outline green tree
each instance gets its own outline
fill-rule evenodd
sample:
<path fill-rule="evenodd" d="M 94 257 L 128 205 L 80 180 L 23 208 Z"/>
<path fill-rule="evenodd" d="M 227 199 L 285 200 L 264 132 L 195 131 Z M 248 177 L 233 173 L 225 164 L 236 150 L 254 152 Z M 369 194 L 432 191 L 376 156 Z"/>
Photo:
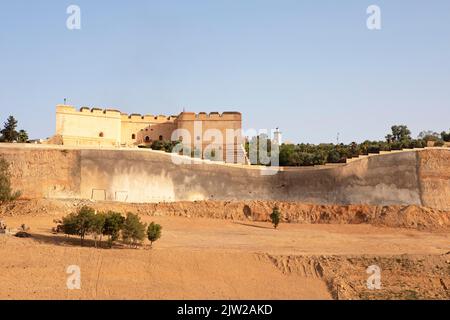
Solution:
<path fill-rule="evenodd" d="M 122 237 L 124 242 L 131 245 L 137 246 L 138 243 L 143 241 L 145 237 L 146 228 L 146 224 L 142 223 L 138 215 L 131 213 L 127 213 L 127 215 L 122 228 Z"/>
<path fill-rule="evenodd" d="M 448 133 L 444 131 L 441 134 L 441 139 L 446 142 L 450 142 L 450 129 Z"/>
<path fill-rule="evenodd" d="M 427 130 L 419 133 L 418 138 L 426 141 L 435 141 L 439 139 L 439 134 L 431 130 Z"/>
<path fill-rule="evenodd" d="M 327 162 L 330 163 L 337 163 L 341 162 L 341 155 L 337 150 L 333 150 L 328 153 Z"/>
<path fill-rule="evenodd" d="M 120 230 L 122 229 L 125 219 L 121 214 L 117 212 L 109 211 L 105 216 L 105 220 L 103 230 L 103 235 L 108 236 L 108 241 L 109 247 L 112 247 L 114 241 L 118 240 L 120 234 Z"/>
<path fill-rule="evenodd" d="M 0 157 L 0 202 L 5 202 L 14 200 L 18 198 L 22 194 L 18 191 L 14 192 L 13 193 L 11 185 L 9 167 L 9 163 L 4 159 Z"/>
<path fill-rule="evenodd" d="M 62 218 L 62 229 L 65 234 L 70 236 L 71 235 L 78 235 L 78 226 L 77 215 L 76 213 L 72 213 Z"/>
<path fill-rule="evenodd" d="M 174 147 L 179 143 L 181 142 L 177 141 L 173 141 L 161 140 L 157 140 L 152 142 L 151 147 L 152 150 L 157 150 L 164 151 L 170 153 L 171 153 Z"/>
<path fill-rule="evenodd" d="M 89 231 L 94 237 L 95 248 L 96 247 L 97 249 L 97 241 L 100 237 L 100 244 L 101 246 L 102 235 L 104 230 L 106 218 L 105 214 L 101 213 L 96 213 L 92 218 Z"/>
<path fill-rule="evenodd" d="M 83 206 L 79 211 L 78 213 L 76 223 L 77 221 L 78 235 L 80 236 L 81 240 L 81 245 L 83 245 L 84 240 L 87 233 L 91 230 L 92 222 L 94 221 L 95 211 L 95 210 L 87 206 Z"/>
<path fill-rule="evenodd" d="M 0 132 L 2 135 L 2 140 L 8 142 L 12 142 L 17 140 L 18 133 L 16 130 L 18 121 L 13 116 L 9 116 L 7 120 L 4 124 L 4 127 Z"/>
<path fill-rule="evenodd" d="M 270 216 L 271 222 L 276 230 L 280 222 L 281 218 L 281 214 L 278 207 L 275 207 L 274 209 L 273 207 L 273 211 Z"/>
<path fill-rule="evenodd" d="M 411 140 L 411 132 L 407 127 L 406 125 L 395 125 L 391 127 L 392 134 L 387 136 L 386 137 L 388 141 L 391 140 L 391 142 L 402 142 Z M 387 138 L 390 137 L 390 139 Z"/>
<path fill-rule="evenodd" d="M 161 236 L 162 232 L 162 226 L 153 222 L 148 226 L 147 232 L 147 236 L 152 246 L 153 242 L 157 241 Z"/>
<path fill-rule="evenodd" d="M 442 140 L 440 139 L 434 142 L 434 147 L 441 147 L 445 145 L 445 142 Z"/>
<path fill-rule="evenodd" d="M 20 130 L 17 135 L 17 142 L 20 143 L 25 143 L 27 142 L 29 138 L 27 132 L 24 130 Z"/>
<path fill-rule="evenodd" d="M 296 150 L 294 145 L 292 144 L 282 144 L 280 147 L 279 157 L 279 161 L 281 166 L 292 166 L 294 162 L 294 155 L 296 154 Z"/>

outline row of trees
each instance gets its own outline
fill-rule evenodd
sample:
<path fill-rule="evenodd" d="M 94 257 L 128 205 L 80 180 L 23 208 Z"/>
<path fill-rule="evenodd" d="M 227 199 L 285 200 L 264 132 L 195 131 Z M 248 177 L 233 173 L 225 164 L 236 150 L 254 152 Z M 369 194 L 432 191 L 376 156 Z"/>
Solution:
<path fill-rule="evenodd" d="M 27 132 L 23 130 L 16 131 L 18 122 L 13 116 L 9 116 L 5 123 L 4 122 L 4 127 L 0 132 L 0 142 L 7 142 L 11 143 L 12 142 L 25 143 L 27 142 L 29 138 Z"/>
<path fill-rule="evenodd" d="M 420 133 L 417 139 L 412 139 L 410 130 L 405 126 L 392 126 L 391 133 L 387 135 L 385 141 L 365 141 L 359 144 L 355 142 L 348 144 L 321 144 L 317 145 L 311 144 L 284 144 L 280 146 L 280 151 L 279 158 L 281 166 L 305 166 L 322 165 L 326 163 L 345 163 L 346 159 L 370 153 L 378 153 L 381 151 L 386 151 L 399 150 L 409 148 L 421 148 L 426 147 L 429 141 L 433 141 L 434 146 L 443 146 L 445 142 L 450 141 L 450 133 L 443 132 L 440 134 L 430 131 L 425 131 Z"/>
<path fill-rule="evenodd" d="M 62 231 L 66 234 L 79 236 L 82 245 L 87 235 L 92 235 L 96 248 L 99 242 L 101 246 L 103 236 L 107 237 L 107 243 L 110 248 L 121 237 L 125 244 L 136 247 L 143 242 L 146 236 L 151 243 L 151 245 L 161 237 L 162 227 L 158 224 L 152 223 L 149 225 L 142 223 L 138 215 L 131 213 L 127 213 L 126 218 L 117 212 L 110 211 L 106 213 L 98 213 L 92 208 L 84 206 L 77 213 L 73 213 L 63 218 L 62 223 Z"/>

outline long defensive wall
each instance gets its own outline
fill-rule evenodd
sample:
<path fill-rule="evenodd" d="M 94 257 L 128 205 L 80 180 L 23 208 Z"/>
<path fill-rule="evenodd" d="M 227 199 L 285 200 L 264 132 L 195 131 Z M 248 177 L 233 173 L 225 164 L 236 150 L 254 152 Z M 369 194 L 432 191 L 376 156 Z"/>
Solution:
<path fill-rule="evenodd" d="M 114 201 L 145 202 L 211 200 L 273 200 L 296 201 L 329 204 L 417 204 L 439 209 L 450 209 L 450 149 L 440 148 L 396 152 L 362 158 L 344 165 L 306 168 L 281 168 L 277 174 L 266 175 L 257 167 L 220 164 L 200 160 L 190 164 L 175 164 L 172 160 L 172 155 L 150 150 L 70 148 L 59 146 L 3 144 L 0 147 L 0 156 L 10 162 L 13 188 L 21 190 L 23 198 L 73 198 Z"/>

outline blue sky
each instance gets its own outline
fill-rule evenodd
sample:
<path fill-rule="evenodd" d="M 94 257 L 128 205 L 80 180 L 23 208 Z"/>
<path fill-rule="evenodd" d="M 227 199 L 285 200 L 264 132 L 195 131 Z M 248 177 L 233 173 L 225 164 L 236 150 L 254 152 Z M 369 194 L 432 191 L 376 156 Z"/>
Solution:
<path fill-rule="evenodd" d="M 70 105 L 112 107 L 128 113 L 177 114 L 184 108 L 188 111 L 242 111 L 245 128 L 266 129 L 280 127 L 286 140 L 297 142 L 335 142 L 338 131 L 343 142 L 383 139 L 392 124 L 407 124 L 415 134 L 427 129 L 439 131 L 450 129 L 450 0 L 420 1 L 376 1 L 353 0 L 341 1 L 260 0 L 108 1 L 17 0 L 0 2 L 0 122 L 12 113 L 33 138 L 45 138 L 55 133 L 55 106 L 67 97 Z M 382 30 L 371 31 L 366 28 L 366 8 L 372 4 L 379 5 L 382 15 Z M 71 3 L 80 6 L 82 29 L 71 31 L 66 28 L 67 8 Z"/>

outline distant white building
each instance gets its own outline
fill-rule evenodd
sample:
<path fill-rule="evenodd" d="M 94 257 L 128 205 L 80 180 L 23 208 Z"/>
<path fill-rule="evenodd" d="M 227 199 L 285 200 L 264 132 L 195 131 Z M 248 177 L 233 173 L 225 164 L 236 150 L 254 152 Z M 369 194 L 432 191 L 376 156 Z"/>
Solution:
<path fill-rule="evenodd" d="M 276 128 L 276 129 L 273 134 L 273 143 L 276 144 L 281 145 L 282 143 L 282 132 L 278 129 L 280 128 Z"/>

